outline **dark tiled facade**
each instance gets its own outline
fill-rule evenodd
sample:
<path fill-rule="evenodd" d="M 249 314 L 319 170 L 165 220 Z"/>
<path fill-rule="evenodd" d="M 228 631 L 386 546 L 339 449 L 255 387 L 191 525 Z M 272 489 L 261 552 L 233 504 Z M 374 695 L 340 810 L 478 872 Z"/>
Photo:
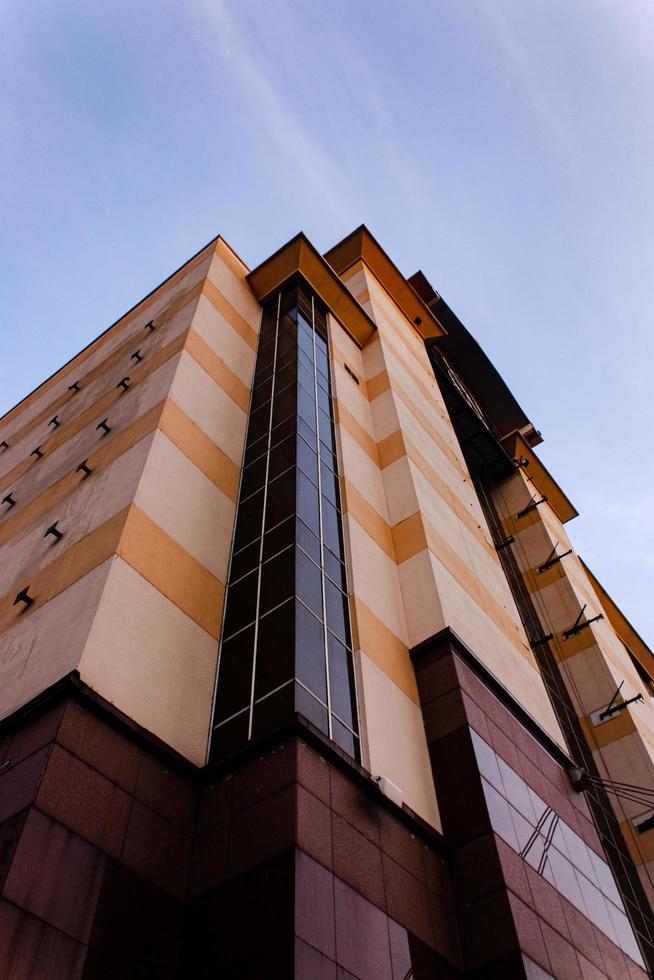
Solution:
<path fill-rule="evenodd" d="M 502 824 L 510 810 L 489 793 L 494 763 L 506 782 L 514 778 L 514 804 L 524 785 L 569 827 L 567 840 L 593 854 L 595 869 L 607 868 L 584 798 L 572 792 L 561 758 L 546 749 L 458 654 L 454 644 L 417 650 L 415 658 L 444 830 L 441 837 L 409 811 L 390 804 L 364 770 L 301 718 L 230 769 L 194 769 L 98 701 L 74 677 L 35 712 L 10 721 L 0 745 L 1 855 L 0 975 L 69 978 L 315 978 L 387 980 L 470 977 L 642 977 L 646 975 L 624 951 L 634 939 L 627 926 L 621 948 L 599 916 L 590 917 L 557 887 L 559 871 L 554 860 L 539 873 L 546 829 L 521 857 L 513 825 Z M 617 906 L 620 902 L 609 874 L 604 884 Z M 563 845 L 554 837 L 549 854 Z"/>

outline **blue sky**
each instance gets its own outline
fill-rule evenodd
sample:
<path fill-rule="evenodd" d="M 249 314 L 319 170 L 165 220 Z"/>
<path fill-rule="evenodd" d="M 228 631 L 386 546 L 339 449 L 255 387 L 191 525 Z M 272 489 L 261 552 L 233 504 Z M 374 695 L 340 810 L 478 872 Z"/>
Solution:
<path fill-rule="evenodd" d="M 654 8 L 649 0 L 317 0 L 137 0 L 90 3 L 86 0 L 3 0 L 0 40 L 0 284 L 3 300 L 0 411 L 9 408 L 219 231 L 253 267 L 300 229 L 325 250 L 364 220 L 407 276 L 420 267 L 485 348 L 546 440 L 538 452 L 582 514 L 568 528 L 578 549 L 647 640 L 654 644 L 654 492 L 651 325 L 654 306 Z"/>

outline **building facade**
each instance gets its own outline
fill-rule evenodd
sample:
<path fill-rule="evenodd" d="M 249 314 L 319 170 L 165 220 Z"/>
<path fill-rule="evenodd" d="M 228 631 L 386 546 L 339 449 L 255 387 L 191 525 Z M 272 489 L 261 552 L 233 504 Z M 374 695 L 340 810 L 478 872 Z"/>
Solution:
<path fill-rule="evenodd" d="M 431 978 L 642 978 L 654 968 L 654 656 L 576 553 L 564 526 L 577 512 L 534 452 L 542 439 L 483 352 L 421 272 L 407 280 L 363 225 L 323 257 L 302 233 L 252 271 L 219 236 L 0 421 L 0 971 L 5 978 L 305 978 L 309 980 L 427 980 Z"/>

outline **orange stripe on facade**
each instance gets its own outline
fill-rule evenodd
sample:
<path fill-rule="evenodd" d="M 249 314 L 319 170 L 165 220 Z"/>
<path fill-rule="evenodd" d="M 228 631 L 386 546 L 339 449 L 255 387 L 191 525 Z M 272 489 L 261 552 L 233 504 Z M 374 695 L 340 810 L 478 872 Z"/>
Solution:
<path fill-rule="evenodd" d="M 74 491 L 83 479 L 93 479 L 93 475 L 103 469 L 156 428 L 164 405 L 162 401 L 125 429 L 111 434 L 103 444 L 102 448 L 89 456 L 87 462 L 92 472 L 91 476 L 84 478 L 82 474 L 73 470 L 48 488 L 28 503 L 13 509 L 0 525 L 0 546 L 41 516 Z"/>
<path fill-rule="evenodd" d="M 395 561 L 395 549 L 392 530 L 388 524 L 378 513 L 361 493 L 348 481 L 343 479 L 342 508 L 344 512 L 350 514 L 372 539 L 391 559 Z"/>
<path fill-rule="evenodd" d="M 375 441 L 347 407 L 340 400 L 335 400 L 335 412 L 337 424 L 343 426 L 374 463 L 379 467 L 379 458 L 377 448 L 377 444 Z"/>
<path fill-rule="evenodd" d="M 352 600 L 359 633 L 359 647 L 416 705 L 420 703 L 414 669 L 406 646 L 370 609 L 360 598 L 354 595 Z"/>
<path fill-rule="evenodd" d="M 144 578 L 214 638 L 219 639 L 224 592 L 224 585 L 168 535 L 137 506 L 132 504 L 115 552 Z"/>
<path fill-rule="evenodd" d="M 249 409 L 250 395 L 250 390 L 217 354 L 212 349 L 198 333 L 191 329 L 187 336 L 185 349 L 191 356 L 237 405 L 246 413 Z"/>
<path fill-rule="evenodd" d="M 17 625 L 114 554 L 124 525 L 127 518 L 129 507 L 124 509 L 74 544 L 59 557 L 46 566 L 30 575 L 28 581 L 15 583 L 13 589 L 0 600 L 0 633 Z M 17 591 L 29 586 L 29 595 L 35 601 L 27 608 L 13 605 Z"/>
<path fill-rule="evenodd" d="M 371 401 L 378 397 L 378 396 L 390 388 L 390 382 L 388 372 L 384 370 L 366 381 L 368 399 Z"/>
<path fill-rule="evenodd" d="M 257 332 L 229 302 L 210 280 L 206 279 L 203 284 L 202 293 L 214 307 L 228 322 L 239 335 L 253 350 L 257 349 L 258 336 Z"/>
<path fill-rule="evenodd" d="M 158 427 L 183 454 L 189 459 L 232 501 L 236 503 L 241 469 L 169 398 L 165 403 Z"/>
<path fill-rule="evenodd" d="M 169 344 L 156 353 L 150 360 L 142 362 L 130 372 L 130 386 L 126 392 L 114 387 L 93 404 L 88 407 L 69 423 L 59 427 L 43 445 L 44 456 L 42 460 L 31 457 L 23 461 L 6 474 L 0 482 L 0 491 L 13 484 L 34 465 L 44 465 L 48 455 L 53 452 L 106 412 L 120 399 L 128 398 L 138 383 L 151 375 L 165 363 L 182 350 L 185 345 L 186 331 L 179 335 Z"/>

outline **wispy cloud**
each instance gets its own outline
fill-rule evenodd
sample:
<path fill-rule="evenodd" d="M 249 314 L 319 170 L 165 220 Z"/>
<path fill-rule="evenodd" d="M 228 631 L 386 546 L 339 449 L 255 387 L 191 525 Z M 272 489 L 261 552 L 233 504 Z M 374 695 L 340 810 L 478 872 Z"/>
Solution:
<path fill-rule="evenodd" d="M 327 208 L 341 220 L 347 221 L 351 213 L 344 202 L 348 200 L 347 176 L 336 160 L 315 137 L 294 110 L 280 82 L 268 68 L 266 55 L 254 38 L 239 22 L 227 0 L 198 0 L 198 5 L 220 57 L 265 129 L 271 142 L 288 160 L 290 167 L 296 170 L 321 198 Z"/>

